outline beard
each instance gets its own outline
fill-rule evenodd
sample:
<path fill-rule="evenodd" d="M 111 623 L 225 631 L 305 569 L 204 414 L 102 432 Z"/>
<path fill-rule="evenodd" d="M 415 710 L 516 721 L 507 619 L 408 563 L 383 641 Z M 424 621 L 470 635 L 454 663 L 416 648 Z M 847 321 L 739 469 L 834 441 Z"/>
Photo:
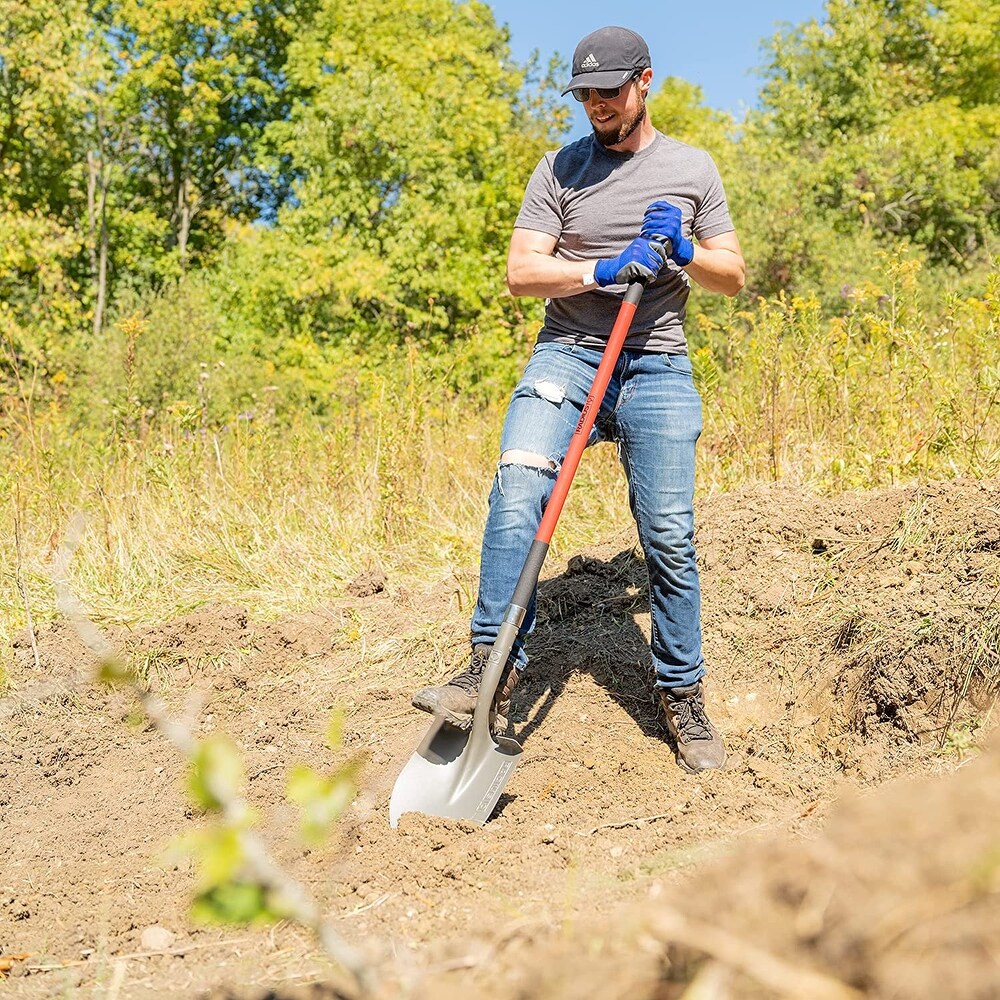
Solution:
<path fill-rule="evenodd" d="M 607 129 L 602 129 L 592 122 L 592 127 L 597 141 L 604 147 L 615 146 L 625 141 L 639 126 L 646 115 L 646 105 L 644 96 L 640 94 L 638 107 L 633 115 L 621 121 L 620 125 Z"/>

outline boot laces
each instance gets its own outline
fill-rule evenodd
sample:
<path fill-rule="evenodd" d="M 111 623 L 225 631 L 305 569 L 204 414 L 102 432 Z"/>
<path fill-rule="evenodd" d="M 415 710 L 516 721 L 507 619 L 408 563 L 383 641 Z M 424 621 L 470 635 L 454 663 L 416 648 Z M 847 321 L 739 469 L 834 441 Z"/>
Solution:
<path fill-rule="evenodd" d="M 489 655 L 477 652 L 473 654 L 470 664 L 466 671 L 453 678 L 448 682 L 450 686 L 454 686 L 467 693 L 472 694 L 478 693 L 481 684 L 483 671 L 488 661 Z"/>
<path fill-rule="evenodd" d="M 676 722 L 679 739 L 683 742 L 712 739 L 712 734 L 704 707 L 700 697 L 693 696 L 670 701 L 676 715 Z"/>

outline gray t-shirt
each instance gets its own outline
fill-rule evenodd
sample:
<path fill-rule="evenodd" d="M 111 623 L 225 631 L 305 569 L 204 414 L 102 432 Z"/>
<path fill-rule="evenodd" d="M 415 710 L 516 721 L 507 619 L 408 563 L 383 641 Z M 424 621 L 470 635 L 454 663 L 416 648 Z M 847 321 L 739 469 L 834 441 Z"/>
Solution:
<path fill-rule="evenodd" d="M 566 260 L 596 260 L 616 256 L 639 234 L 647 206 L 655 200 L 667 200 L 682 210 L 684 236 L 704 239 L 734 230 L 719 173 L 709 154 L 657 132 L 652 143 L 635 154 L 606 150 L 592 135 L 544 155 L 530 178 L 515 227 L 552 234 L 558 241 L 553 255 Z M 690 285 L 687 273 L 668 260 L 654 282 L 645 289 L 625 344 L 627 349 L 677 354 L 687 353 L 683 326 Z M 606 345 L 625 286 L 610 286 L 567 297 L 547 300 L 544 325 L 537 340 L 575 343 L 600 350 Z"/>

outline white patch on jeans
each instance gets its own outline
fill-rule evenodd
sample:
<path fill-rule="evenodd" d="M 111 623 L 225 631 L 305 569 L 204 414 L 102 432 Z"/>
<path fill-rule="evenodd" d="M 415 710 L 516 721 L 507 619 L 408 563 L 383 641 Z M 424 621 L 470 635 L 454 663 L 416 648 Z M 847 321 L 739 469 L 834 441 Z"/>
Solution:
<path fill-rule="evenodd" d="M 566 393 L 565 386 L 562 386 L 548 379 L 543 378 L 536 381 L 533 385 L 535 392 L 542 398 L 551 403 L 558 405 L 564 400 Z"/>

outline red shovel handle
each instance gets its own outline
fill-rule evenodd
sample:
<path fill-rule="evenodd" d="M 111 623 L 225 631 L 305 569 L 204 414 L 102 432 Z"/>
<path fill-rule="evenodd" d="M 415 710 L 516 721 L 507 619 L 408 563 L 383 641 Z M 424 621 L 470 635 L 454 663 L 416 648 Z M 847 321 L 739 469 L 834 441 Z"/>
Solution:
<path fill-rule="evenodd" d="M 536 536 L 534 540 L 549 543 L 599 410 L 643 291 L 643 284 L 637 282 L 630 284 L 623 300 L 588 396 L 582 410 Z"/>

